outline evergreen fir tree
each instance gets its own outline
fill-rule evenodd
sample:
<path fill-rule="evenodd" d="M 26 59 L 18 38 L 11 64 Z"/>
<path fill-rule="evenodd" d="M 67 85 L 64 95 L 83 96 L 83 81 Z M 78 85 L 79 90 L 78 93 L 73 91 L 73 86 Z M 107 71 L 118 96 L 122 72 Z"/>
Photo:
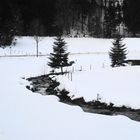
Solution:
<path fill-rule="evenodd" d="M 68 59 L 68 55 L 70 54 L 66 52 L 66 43 L 63 38 L 59 37 L 58 36 L 55 40 L 57 41 L 54 42 L 53 49 L 53 53 L 50 54 L 50 62 L 48 64 L 50 67 L 56 69 L 54 68 L 58 69 L 61 68 L 61 72 L 63 75 L 63 67 L 71 66 L 74 62 L 73 61 L 69 62 Z"/>
<path fill-rule="evenodd" d="M 122 44 L 122 37 L 118 36 L 114 41 L 113 43 L 113 47 L 112 47 L 110 52 L 109 53 L 110 59 L 111 57 L 111 64 L 112 62 L 111 66 L 113 67 L 118 66 L 125 66 L 125 64 L 124 64 L 126 59 L 127 51 L 125 47 L 125 44 Z"/>

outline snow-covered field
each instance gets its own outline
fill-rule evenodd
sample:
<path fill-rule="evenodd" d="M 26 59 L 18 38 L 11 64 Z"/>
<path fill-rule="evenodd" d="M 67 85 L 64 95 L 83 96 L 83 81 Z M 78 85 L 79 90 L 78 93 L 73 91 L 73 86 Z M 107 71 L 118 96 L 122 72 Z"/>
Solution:
<path fill-rule="evenodd" d="M 86 113 L 85 113 L 78 107 L 69 106 L 58 102 L 57 98 L 53 96 L 43 96 L 37 93 L 33 93 L 25 88 L 27 81 L 21 78 L 41 75 L 46 73 L 50 70 L 47 64 L 48 60 L 46 55 L 41 57 L 0 57 L 0 124 L 0 140 L 74 140 L 89 140 L 93 139 L 98 140 L 139 140 L 140 138 L 139 131 L 140 133 L 140 123 L 131 120 L 123 116 L 108 116 Z M 108 52 L 111 46 L 111 40 L 101 39 L 94 39 L 90 38 L 84 39 L 79 38 L 75 39 L 66 38 L 66 42 L 68 42 L 68 49 L 72 54 L 70 59 L 75 61 L 74 67 L 68 68 L 75 72 L 72 74 L 72 82 L 70 76 L 57 77 L 62 83 L 61 87 L 70 90 L 72 95 L 73 94 L 78 97 L 80 96 L 84 96 L 86 100 L 96 99 L 97 94 L 100 94 L 102 101 L 113 102 L 117 105 L 121 105 L 123 104 L 137 108 L 140 108 L 139 96 L 140 70 L 140 66 L 129 67 L 131 66 L 116 68 L 110 68 L 110 61 L 108 56 Z M 36 50 L 34 38 L 24 37 L 26 38 L 18 38 L 17 45 L 11 48 L 4 49 L 0 49 L 0 55 L 6 56 L 11 54 L 14 55 L 30 55 L 35 54 Z M 125 39 L 124 41 L 127 45 L 129 53 L 128 58 L 140 58 L 140 39 Z M 41 54 L 49 54 L 52 50 L 53 38 L 43 38 L 40 42 L 39 50 Z"/>

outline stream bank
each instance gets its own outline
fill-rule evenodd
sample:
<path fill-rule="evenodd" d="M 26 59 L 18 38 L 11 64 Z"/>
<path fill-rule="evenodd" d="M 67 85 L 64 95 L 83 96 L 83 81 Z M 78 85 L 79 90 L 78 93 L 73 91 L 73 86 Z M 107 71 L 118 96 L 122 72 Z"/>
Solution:
<path fill-rule="evenodd" d="M 108 104 L 104 102 L 98 101 L 100 100 L 85 101 L 83 97 L 75 98 L 74 99 L 69 95 L 69 91 L 68 91 L 65 89 L 60 90 L 58 87 L 60 84 L 55 78 L 55 76 L 61 74 L 59 73 L 50 73 L 50 74 L 34 77 L 27 78 L 26 81 L 27 79 L 30 83 L 30 85 L 28 85 L 25 87 L 35 93 L 38 93 L 42 95 L 54 95 L 58 97 L 60 102 L 71 105 L 76 106 L 80 106 L 84 112 L 100 114 L 108 115 L 112 116 L 117 115 L 123 115 L 133 120 L 138 121 L 140 122 L 140 109 L 134 109 L 130 107 L 127 107 L 123 105 L 118 107 L 119 106 L 116 106 L 112 103 Z"/>

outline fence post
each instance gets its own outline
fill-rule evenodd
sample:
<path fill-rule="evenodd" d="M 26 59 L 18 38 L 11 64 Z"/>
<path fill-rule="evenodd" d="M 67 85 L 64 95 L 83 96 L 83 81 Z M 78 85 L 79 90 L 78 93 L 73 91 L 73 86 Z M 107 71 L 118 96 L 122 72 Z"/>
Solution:
<path fill-rule="evenodd" d="M 74 72 L 74 67 L 72 67 L 72 72 Z"/>
<path fill-rule="evenodd" d="M 91 63 L 90 66 L 90 72 L 92 68 L 92 67 Z"/>
<path fill-rule="evenodd" d="M 82 71 L 82 66 L 80 66 L 80 71 Z"/>
<path fill-rule="evenodd" d="M 69 78 L 69 71 L 68 73 L 68 80 Z"/>
<path fill-rule="evenodd" d="M 72 76 L 73 76 L 71 72 L 71 80 L 72 82 L 73 78 Z"/>

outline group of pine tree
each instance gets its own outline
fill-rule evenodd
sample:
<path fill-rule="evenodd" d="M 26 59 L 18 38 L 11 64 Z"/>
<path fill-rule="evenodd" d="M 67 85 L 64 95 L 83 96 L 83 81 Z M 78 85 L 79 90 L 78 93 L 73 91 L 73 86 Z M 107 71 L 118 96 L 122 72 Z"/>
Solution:
<path fill-rule="evenodd" d="M 41 36 L 56 36 L 60 34 L 66 36 L 71 36 L 76 37 L 81 36 L 85 37 L 86 36 L 99 37 L 110 38 L 115 37 L 118 33 L 124 36 L 139 36 L 140 30 L 140 1 L 138 0 L 132 1 L 134 0 L 5 0 L 1 1 L 0 8 L 0 45 L 9 45 L 11 41 L 15 35 L 22 36 L 30 35 L 32 36 L 36 35 Z"/>
<path fill-rule="evenodd" d="M 53 52 L 51 53 L 50 54 L 48 65 L 49 66 L 54 70 L 51 72 L 55 72 L 56 69 L 61 69 L 61 73 L 60 71 L 59 74 L 63 74 L 66 72 L 62 69 L 65 67 L 68 67 L 73 65 L 74 63 L 74 61 L 69 61 L 69 53 L 67 51 L 67 47 L 66 43 L 67 44 L 64 39 L 60 36 L 58 36 L 55 40 L 53 47 Z M 119 34 L 114 40 L 112 43 L 113 45 L 109 53 L 109 54 L 111 61 L 111 66 L 114 67 L 125 66 L 127 57 L 127 49 L 123 43 L 123 39 Z"/>

